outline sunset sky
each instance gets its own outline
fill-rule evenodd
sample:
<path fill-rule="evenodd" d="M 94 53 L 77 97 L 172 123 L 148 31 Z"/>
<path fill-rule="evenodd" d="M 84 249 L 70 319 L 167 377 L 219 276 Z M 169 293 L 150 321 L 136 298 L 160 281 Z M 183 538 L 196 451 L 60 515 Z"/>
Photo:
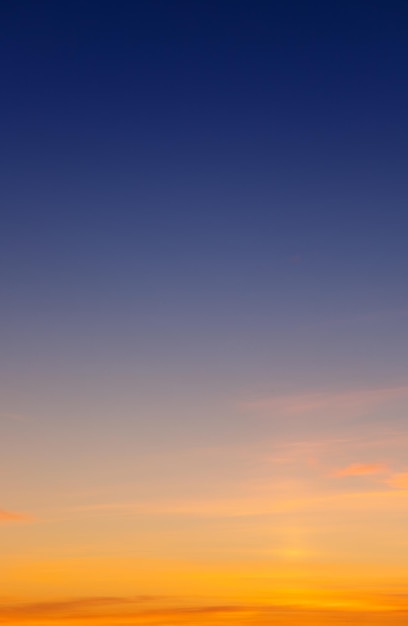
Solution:
<path fill-rule="evenodd" d="M 0 624 L 35 626 L 198 626 L 323 626 L 340 625 L 401 626 L 408 623 L 408 203 L 408 3 L 400 1 L 190 0 L 5 0 L 0 9 L 1 100 L 0 357 Z"/>

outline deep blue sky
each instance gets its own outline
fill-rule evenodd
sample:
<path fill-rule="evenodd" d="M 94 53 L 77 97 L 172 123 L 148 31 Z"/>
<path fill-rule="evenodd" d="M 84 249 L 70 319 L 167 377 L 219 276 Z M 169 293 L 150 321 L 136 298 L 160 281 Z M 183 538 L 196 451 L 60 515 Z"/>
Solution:
<path fill-rule="evenodd" d="M 405 375 L 407 288 L 407 214 L 408 6 L 405 2 L 309 2 L 209 1 L 61 2 L 3 2 L 0 15 L 2 71 L 1 232 L 2 366 L 13 405 L 22 389 L 47 388 L 59 371 L 61 388 L 86 375 L 91 391 L 108 394 L 106 380 L 131 388 L 137 377 L 149 386 L 193 379 L 204 395 L 212 386 L 240 389 L 242 385 L 335 387 L 340 383 L 401 381 Z"/>

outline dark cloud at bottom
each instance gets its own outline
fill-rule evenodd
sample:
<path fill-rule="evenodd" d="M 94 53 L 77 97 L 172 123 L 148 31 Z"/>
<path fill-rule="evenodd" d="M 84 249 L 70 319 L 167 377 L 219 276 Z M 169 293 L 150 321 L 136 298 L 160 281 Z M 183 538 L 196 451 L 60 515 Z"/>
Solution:
<path fill-rule="evenodd" d="M 408 608 L 389 610 L 352 610 L 344 608 L 323 609 L 286 606 L 276 606 L 214 605 L 179 605 L 167 598 L 147 596 L 132 597 L 91 597 L 39 602 L 13 603 L 0 605 L 0 623 L 7 624 L 71 623 L 110 624 L 124 625 L 151 624 L 163 626 L 173 624 L 220 626 L 227 624 L 246 626 L 266 626 L 270 624 L 277 626 L 339 626 L 343 625 L 354 626 L 402 626 L 408 623 Z"/>

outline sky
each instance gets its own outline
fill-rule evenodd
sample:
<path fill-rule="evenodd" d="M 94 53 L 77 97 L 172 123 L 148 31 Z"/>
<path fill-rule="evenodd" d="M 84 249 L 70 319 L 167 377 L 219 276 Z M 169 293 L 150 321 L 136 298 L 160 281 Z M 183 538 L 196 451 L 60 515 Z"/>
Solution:
<path fill-rule="evenodd" d="M 0 10 L 1 99 L 0 358 L 0 623 L 32 626 L 85 625 L 265 626 L 403 625 L 408 617 L 408 379 L 407 205 L 408 5 L 401 1 L 192 0 L 4 1 Z"/>

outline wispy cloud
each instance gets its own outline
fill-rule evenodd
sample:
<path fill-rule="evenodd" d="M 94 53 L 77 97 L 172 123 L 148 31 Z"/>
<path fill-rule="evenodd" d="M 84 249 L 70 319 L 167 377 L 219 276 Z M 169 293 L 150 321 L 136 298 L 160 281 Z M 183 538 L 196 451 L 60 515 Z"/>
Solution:
<path fill-rule="evenodd" d="M 0 509 L 0 522 L 24 522 L 31 521 L 32 517 L 28 514 Z"/>
<path fill-rule="evenodd" d="M 285 496 L 284 492 L 271 498 L 271 493 L 264 493 L 233 498 L 224 497 L 217 499 L 194 499 L 159 501 L 139 503 L 126 502 L 106 503 L 78 507 L 70 510 L 79 514 L 135 516 L 170 516 L 214 518 L 252 517 L 284 514 L 292 512 L 318 512 L 330 509 L 332 511 L 358 511 L 363 510 L 370 511 L 383 510 L 385 505 L 391 509 L 408 511 L 408 500 L 397 491 L 382 487 L 375 490 L 367 490 L 355 492 L 343 491 L 345 492 L 329 491 L 317 492 L 300 488 Z M 399 489 L 405 489 L 403 481 L 406 475 L 401 475 Z M 393 487 L 399 486 L 396 478 Z"/>
<path fill-rule="evenodd" d="M 78 623 L 90 620 L 97 623 L 112 623 L 111 620 L 120 620 L 120 623 L 145 623 L 146 618 L 151 623 L 166 623 L 170 623 L 206 617 L 227 615 L 233 613 L 248 612 L 247 608 L 233 605 L 207 606 L 172 606 L 165 602 L 162 597 L 141 596 L 132 598 L 122 597 L 93 597 L 51 601 L 8 604 L 0 606 L 0 623 L 38 622 L 38 620 L 45 622 L 57 620 L 72 621 Z"/>
<path fill-rule="evenodd" d="M 340 411 L 341 416 L 345 410 L 351 411 L 353 415 L 361 413 L 376 406 L 395 400 L 408 400 L 408 387 L 390 387 L 379 389 L 366 389 L 354 391 L 336 392 L 323 392 L 270 396 L 243 403 L 242 408 L 248 411 L 263 413 L 277 413 L 289 416 L 306 415 L 334 410 L 337 415 Z"/>
<path fill-rule="evenodd" d="M 333 419 L 353 418 L 363 416 L 376 408 L 398 401 L 408 401 L 408 386 L 373 389 L 368 389 L 340 392 L 320 392 L 299 394 L 270 396 L 246 402 L 241 405 L 241 409 L 247 412 L 267 417 L 305 418 L 310 417 Z"/>
<path fill-rule="evenodd" d="M 0 606 L 0 623 L 56 623 L 61 621 L 78 624 L 90 623 L 95 624 L 112 624 L 112 620 L 117 624 L 154 624 L 162 626 L 172 624 L 230 624 L 250 626 L 265 626 L 271 622 L 285 626 L 290 626 L 295 623 L 316 626 L 339 623 L 357 623 L 368 618 L 373 625 L 401 625 L 406 623 L 406 601 L 388 595 L 374 601 L 370 598 L 363 599 L 360 603 L 353 599 L 348 603 L 343 601 L 340 606 L 334 607 L 310 603 L 309 606 L 300 604 L 252 605 L 228 604 L 210 605 L 178 604 L 163 605 L 161 598 L 139 599 L 99 597 L 35 603 L 19 603 Z M 388 605 L 386 610 L 384 604 Z"/>
<path fill-rule="evenodd" d="M 403 472 L 401 473 L 396 473 L 391 476 L 386 482 L 387 482 L 387 484 L 396 489 L 408 490 L 408 472 Z"/>
<path fill-rule="evenodd" d="M 381 463 L 355 463 L 349 465 L 334 472 L 334 476 L 340 477 L 369 476 L 381 474 L 385 473 L 389 470 L 386 465 Z"/>

